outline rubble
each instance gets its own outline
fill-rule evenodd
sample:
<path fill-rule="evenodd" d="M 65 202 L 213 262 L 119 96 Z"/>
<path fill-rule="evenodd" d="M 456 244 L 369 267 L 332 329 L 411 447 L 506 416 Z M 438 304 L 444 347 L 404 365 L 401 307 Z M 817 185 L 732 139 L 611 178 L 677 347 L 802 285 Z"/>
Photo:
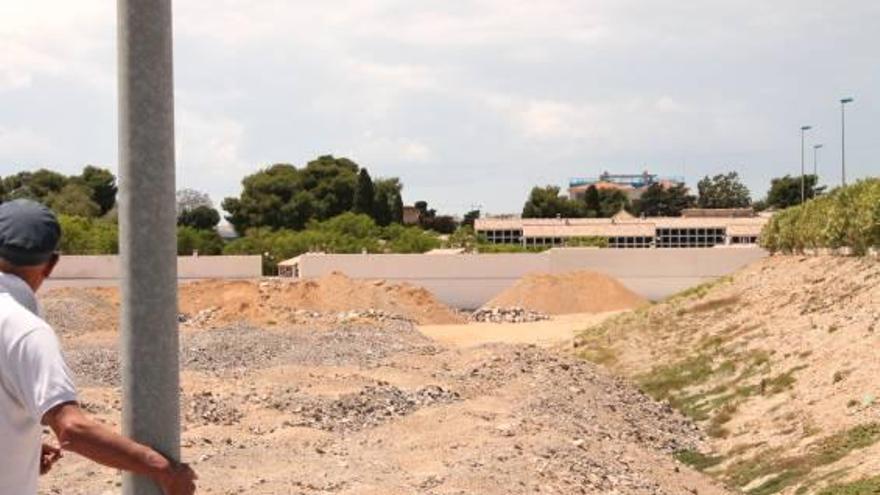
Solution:
<path fill-rule="evenodd" d="M 475 322 L 508 323 L 525 323 L 549 320 L 550 316 L 544 313 L 527 309 L 522 307 L 515 306 L 513 307 L 487 307 L 481 308 L 475 311 L 470 315 L 469 320 Z"/>
<path fill-rule="evenodd" d="M 184 402 L 185 419 L 188 424 L 219 425 L 233 425 L 239 423 L 244 414 L 241 411 L 230 403 L 230 399 L 217 396 L 209 390 L 195 394 L 186 396 Z"/>
<path fill-rule="evenodd" d="M 342 395 L 338 398 L 332 399 L 298 396 L 276 398 L 272 403 L 272 407 L 292 414 L 295 418 L 286 422 L 287 426 L 303 426 L 334 432 L 355 431 L 374 426 L 412 413 L 421 408 L 439 404 L 447 404 L 461 399 L 459 394 L 436 385 L 430 385 L 411 391 L 403 390 L 386 382 L 380 382 L 375 385 L 368 386 L 357 392 Z"/>

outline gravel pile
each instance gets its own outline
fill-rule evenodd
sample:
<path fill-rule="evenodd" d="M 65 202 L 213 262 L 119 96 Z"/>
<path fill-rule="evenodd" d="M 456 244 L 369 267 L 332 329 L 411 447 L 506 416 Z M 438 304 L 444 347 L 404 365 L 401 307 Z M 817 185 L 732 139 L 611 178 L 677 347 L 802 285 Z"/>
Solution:
<path fill-rule="evenodd" d="M 500 346 L 491 346 L 495 351 L 492 357 L 470 364 L 463 377 L 482 390 L 496 389 L 517 380 L 525 382 L 534 389 L 528 400 L 522 403 L 521 408 L 525 424 L 540 425 L 553 424 L 555 428 L 564 430 L 573 438 L 609 439 L 622 440 L 649 445 L 660 452 L 671 453 L 697 448 L 703 438 L 700 432 L 692 422 L 666 404 L 657 402 L 639 391 L 628 381 L 612 376 L 590 363 L 560 355 L 534 346 Z"/>
<path fill-rule="evenodd" d="M 480 322 L 503 323 L 525 323 L 549 320 L 550 316 L 544 313 L 527 309 L 522 307 L 506 307 L 504 308 L 492 307 L 478 309 L 469 316 L 469 321 Z"/>
<path fill-rule="evenodd" d="M 83 290 L 81 291 L 69 289 L 56 289 L 49 292 L 47 296 L 40 298 L 44 318 L 52 325 L 54 329 L 62 338 L 76 336 L 95 331 L 114 331 L 118 326 L 118 309 L 103 296 L 95 292 Z"/>
<path fill-rule="evenodd" d="M 186 420 L 189 425 L 196 424 L 208 425 L 208 424 L 229 426 L 239 423 L 244 414 L 241 411 L 230 403 L 230 398 L 215 396 L 210 390 L 185 397 L 183 406 Z"/>
<path fill-rule="evenodd" d="M 295 418 L 286 422 L 290 426 L 302 426 L 334 432 L 343 432 L 356 431 L 375 426 L 398 417 L 406 416 L 421 408 L 439 404 L 446 404 L 459 400 L 459 394 L 436 385 L 430 385 L 411 391 L 403 390 L 386 382 L 373 386 L 368 386 L 357 392 L 343 395 L 334 399 L 318 398 L 305 396 L 297 397 L 280 397 L 274 400 L 271 407 L 293 414 Z"/>
<path fill-rule="evenodd" d="M 359 324 L 342 325 L 328 329 L 298 328 L 282 331 L 264 330 L 243 324 L 234 324 L 221 329 L 182 334 L 180 360 L 181 368 L 217 374 L 240 373 L 286 364 L 311 365 L 354 365 L 375 367 L 394 354 L 405 352 L 430 355 L 439 352 L 439 348 L 431 341 L 418 332 L 410 322 L 394 320 L 378 326 Z M 82 385 L 118 386 L 120 381 L 118 352 L 115 346 L 81 345 L 67 345 L 67 361 Z"/>
<path fill-rule="evenodd" d="M 69 348 L 65 350 L 65 357 L 68 364 L 75 376 L 77 384 L 81 386 L 119 386 L 121 382 L 120 363 L 116 348 L 93 346 L 80 346 L 82 347 Z"/>

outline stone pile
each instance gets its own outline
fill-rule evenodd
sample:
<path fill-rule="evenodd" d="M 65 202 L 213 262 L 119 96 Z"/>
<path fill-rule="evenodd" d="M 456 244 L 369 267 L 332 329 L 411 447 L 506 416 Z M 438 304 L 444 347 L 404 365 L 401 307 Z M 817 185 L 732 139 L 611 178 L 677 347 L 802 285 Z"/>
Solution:
<path fill-rule="evenodd" d="M 514 307 L 489 307 L 479 309 L 470 315 L 470 321 L 477 322 L 504 323 L 524 323 L 548 320 L 551 318 L 547 314 L 516 306 Z"/>
<path fill-rule="evenodd" d="M 386 382 L 380 382 L 375 385 L 369 385 L 357 392 L 345 394 L 332 399 L 310 396 L 288 397 L 278 397 L 270 406 L 281 411 L 290 413 L 295 417 L 285 423 L 289 426 L 298 426 L 314 428 L 332 432 L 355 431 L 376 426 L 387 421 L 410 414 L 421 408 L 454 402 L 460 399 L 459 394 L 437 385 L 429 385 L 413 390 L 404 390 Z"/>

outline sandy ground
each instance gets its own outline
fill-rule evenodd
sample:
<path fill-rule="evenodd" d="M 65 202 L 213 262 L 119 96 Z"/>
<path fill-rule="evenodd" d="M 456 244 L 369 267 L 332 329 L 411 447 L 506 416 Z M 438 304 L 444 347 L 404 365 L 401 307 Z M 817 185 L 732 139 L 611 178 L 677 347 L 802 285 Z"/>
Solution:
<path fill-rule="evenodd" d="M 200 493 L 235 494 L 424 494 L 428 495 L 591 494 L 728 494 L 718 483 L 673 459 L 672 453 L 701 448 L 701 434 L 689 420 L 638 392 L 630 383 L 551 347 L 568 341 L 575 330 L 609 317 L 604 315 L 569 315 L 533 324 L 485 324 L 424 327 L 425 336 L 406 321 L 361 319 L 344 323 L 319 319 L 313 324 L 259 326 L 240 322 L 202 327 L 195 320 L 182 325 L 182 377 L 183 459 L 192 463 L 200 476 Z M 59 299 L 45 301 L 80 385 L 83 407 L 99 420 L 117 428 L 121 419 L 116 332 L 107 327 L 107 301 L 90 291 L 58 293 Z M 119 493 L 119 474 L 69 453 L 41 483 L 41 494 L 89 495 Z"/>
<path fill-rule="evenodd" d="M 583 334 L 577 341 L 580 352 L 664 395 L 699 419 L 711 434 L 709 453 L 720 460 L 707 471 L 755 493 L 813 494 L 827 485 L 874 476 L 880 473 L 880 394 L 877 378 L 880 374 L 880 263 L 872 258 L 774 256 L 747 267 L 727 281 L 694 290 L 663 303 L 618 317 Z"/>
<path fill-rule="evenodd" d="M 594 326 L 619 313 L 619 311 L 597 313 L 587 313 L 556 315 L 549 320 L 524 323 L 472 323 L 453 325 L 424 325 L 417 327 L 423 334 L 444 345 L 460 347 L 470 347 L 488 343 L 533 344 L 543 347 L 550 347 L 570 342 L 576 334 L 587 328 Z"/>

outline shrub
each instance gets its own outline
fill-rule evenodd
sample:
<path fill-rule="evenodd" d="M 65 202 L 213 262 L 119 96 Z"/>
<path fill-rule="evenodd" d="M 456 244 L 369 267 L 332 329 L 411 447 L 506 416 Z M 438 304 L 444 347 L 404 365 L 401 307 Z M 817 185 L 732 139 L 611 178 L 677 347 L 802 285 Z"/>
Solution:
<path fill-rule="evenodd" d="M 809 201 L 801 205 L 788 208 L 776 214 L 765 227 L 761 237 L 761 245 L 772 252 L 800 253 L 807 249 L 849 247 L 856 255 L 864 255 L 870 248 L 880 246 L 880 179 L 866 179 L 846 187 L 837 188 L 828 194 Z"/>

